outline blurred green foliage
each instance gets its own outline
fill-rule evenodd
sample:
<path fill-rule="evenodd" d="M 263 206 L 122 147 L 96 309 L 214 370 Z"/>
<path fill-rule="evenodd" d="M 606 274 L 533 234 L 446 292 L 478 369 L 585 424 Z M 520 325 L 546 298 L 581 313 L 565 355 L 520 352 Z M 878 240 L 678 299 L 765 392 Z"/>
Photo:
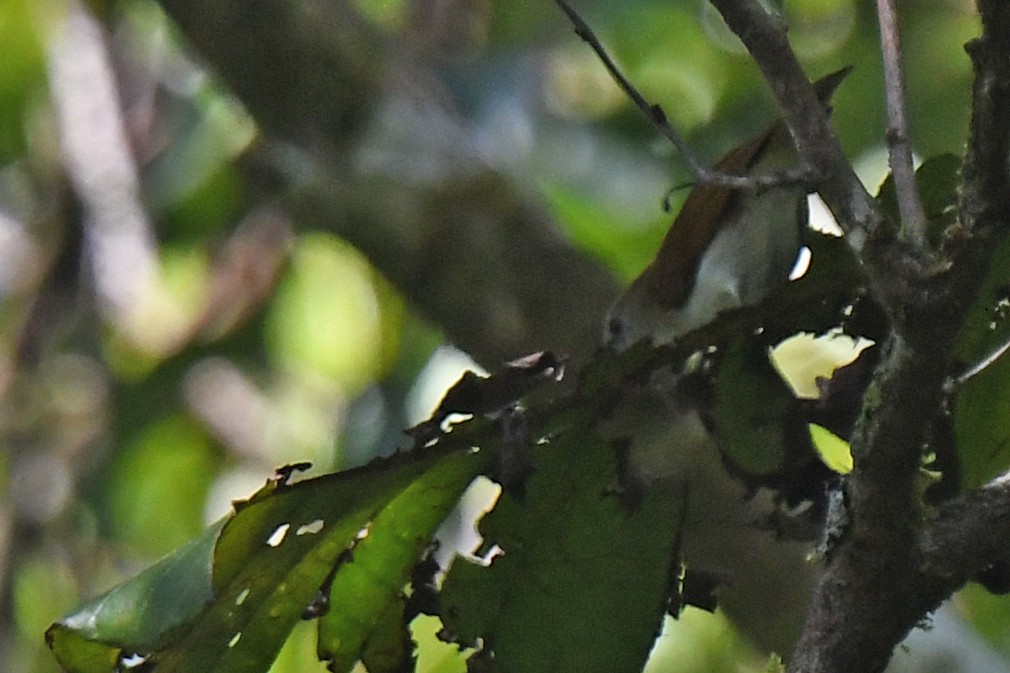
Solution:
<path fill-rule="evenodd" d="M 0 70 L 0 99 L 3 103 L 0 107 L 0 164 L 5 164 L 25 155 L 29 148 L 29 139 L 26 133 L 26 123 L 30 117 L 33 100 L 44 95 L 45 65 L 39 27 L 36 23 L 33 11 L 34 4 L 28 0 L 11 0 L 0 7 L 0 33 L 4 40 L 4 53 L 3 66 Z"/>
<path fill-rule="evenodd" d="M 83 233 L 87 225 L 61 147 L 49 49 L 73 3 L 69 0 L 3 0 L 0 7 L 0 465 L 0 669 L 16 673 L 58 671 L 40 636 L 48 623 L 175 548 L 257 488 L 278 464 L 309 458 L 321 473 L 405 447 L 398 430 L 409 424 L 404 402 L 441 338 L 362 255 L 330 232 L 258 224 L 257 212 L 275 197 L 245 159 L 260 139 L 253 121 L 151 0 L 90 3 L 104 25 L 102 37 L 116 71 L 122 115 L 165 297 L 150 306 L 143 325 L 159 345 L 133 340 L 96 294 Z M 621 95 L 549 0 L 476 3 L 454 67 L 434 58 L 429 69 L 466 122 L 493 138 L 501 119 L 486 111 L 505 108 L 534 138 L 521 152 L 507 142 L 488 149 L 486 161 L 512 175 L 552 211 L 566 237 L 626 280 L 646 264 L 672 217 L 661 206 L 666 190 L 690 181 L 685 167 Z M 596 0 L 579 4 L 586 18 L 650 99 L 660 105 L 703 155 L 712 157 L 767 123 L 775 111 L 756 70 L 707 4 L 694 0 L 635 0 L 618 5 Z M 864 175 L 882 176 L 883 115 L 876 22 L 869 3 L 829 0 L 781 2 L 796 48 L 812 76 L 854 63 L 856 69 L 836 98 L 833 124 Z M 950 0 L 901 6 L 915 150 L 923 157 L 962 150 L 971 70 L 962 45 L 979 31 L 971 3 Z M 724 670 L 742 658 L 757 670 L 761 665 L 718 619 L 690 612 L 659 641 L 650 672 Z M 348 4 L 365 25 L 405 41 L 426 0 L 356 0 Z M 972 590 L 958 604 L 1005 653 L 1009 619 L 1005 602 Z M 462 671 L 461 658 L 432 635 L 439 627 L 425 618 L 414 623 L 422 671 Z M 299 627 L 276 661 L 273 672 L 316 670 L 314 631 Z M 974 429 L 1006 413 L 986 407 L 981 414 L 960 413 L 959 420 Z M 981 380 L 978 395 L 992 402 L 987 386 L 1004 387 L 1002 366 Z M 397 146 L 388 128 L 376 123 L 371 144 Z M 429 185 L 420 177 L 416 185 L 419 202 Z M 127 256 L 116 261 L 127 268 L 140 262 Z M 687 190 L 672 192 L 674 210 Z M 980 467 L 972 481 L 990 476 Z"/>
<path fill-rule="evenodd" d="M 209 437 L 193 420 L 178 415 L 151 422 L 139 436 L 122 449 L 110 478 L 109 489 L 111 524 L 116 537 L 145 554 L 165 555 L 199 533 L 204 527 L 204 503 L 216 469 L 215 451 Z"/>

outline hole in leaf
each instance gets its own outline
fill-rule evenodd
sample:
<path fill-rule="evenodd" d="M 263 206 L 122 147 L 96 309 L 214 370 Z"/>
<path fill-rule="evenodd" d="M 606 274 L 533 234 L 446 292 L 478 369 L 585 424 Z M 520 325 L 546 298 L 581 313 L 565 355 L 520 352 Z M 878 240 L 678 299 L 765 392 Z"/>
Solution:
<path fill-rule="evenodd" d="M 119 662 L 119 670 L 128 670 L 139 667 L 145 663 L 147 659 L 147 657 L 138 653 L 133 653 L 121 655 Z"/>
<path fill-rule="evenodd" d="M 231 639 L 228 644 L 229 649 L 234 647 L 240 640 L 243 632 L 237 632 Z"/>
<path fill-rule="evenodd" d="M 276 528 L 267 539 L 267 544 L 271 547 L 277 547 L 282 543 L 290 527 L 290 523 L 285 523 Z"/>
<path fill-rule="evenodd" d="M 805 275 L 809 268 L 812 257 L 810 247 L 802 246 L 799 251 L 793 267 L 788 277 L 790 281 L 798 279 Z"/>
<path fill-rule="evenodd" d="M 236 597 L 235 603 L 236 607 L 242 605 L 249 595 L 250 593 L 250 588 L 246 588 Z"/>
<path fill-rule="evenodd" d="M 482 556 L 477 555 L 473 559 L 482 566 L 489 567 L 495 558 L 499 556 L 503 556 L 505 552 L 501 547 L 495 544 Z"/>
<path fill-rule="evenodd" d="M 315 534 L 321 531 L 324 526 L 324 521 L 320 519 L 316 519 L 310 523 L 301 525 L 296 532 L 296 536 L 300 536 L 306 534 Z"/>

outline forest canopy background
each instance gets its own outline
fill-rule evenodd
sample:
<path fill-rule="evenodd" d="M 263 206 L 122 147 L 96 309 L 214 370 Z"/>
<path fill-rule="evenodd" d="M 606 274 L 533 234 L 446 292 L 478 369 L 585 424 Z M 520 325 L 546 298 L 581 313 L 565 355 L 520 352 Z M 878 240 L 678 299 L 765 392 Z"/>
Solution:
<path fill-rule="evenodd" d="M 311 460 L 319 473 L 357 465 L 406 445 L 399 431 L 426 416 L 461 366 L 460 350 L 488 369 L 526 352 L 552 347 L 580 363 L 596 344 L 605 307 L 648 260 L 669 224 L 663 195 L 692 179 L 681 161 L 628 103 L 551 2 L 306 2 L 312 25 L 293 25 L 268 8 L 253 12 L 241 26 L 221 23 L 197 2 L 7 0 L 0 7 L 0 436 L 0 667 L 14 672 L 58 670 L 39 636 L 54 619 L 191 538 L 283 463 Z M 708 158 L 766 125 L 776 110 L 756 69 L 707 2 L 585 2 L 579 6 L 632 78 Z M 856 67 L 835 101 L 833 125 L 871 192 L 886 173 L 877 19 L 867 2 L 785 2 L 791 41 L 813 77 L 850 63 Z M 963 150 L 971 66 L 962 46 L 980 30 L 973 3 L 952 0 L 903 6 L 901 15 L 914 149 L 923 158 Z M 699 658 L 679 670 L 699 670 L 742 651 L 714 620 L 698 620 L 681 634 Z M 1010 651 L 1005 604 L 973 590 L 957 598 L 957 608 L 1003 651 Z M 314 657 L 311 633 L 298 632 L 274 670 L 302 670 Z M 213 45 L 272 39 L 271 63 L 230 58 Z M 112 208 L 113 221 L 81 217 Z M 673 210 L 687 192 L 672 191 Z"/>

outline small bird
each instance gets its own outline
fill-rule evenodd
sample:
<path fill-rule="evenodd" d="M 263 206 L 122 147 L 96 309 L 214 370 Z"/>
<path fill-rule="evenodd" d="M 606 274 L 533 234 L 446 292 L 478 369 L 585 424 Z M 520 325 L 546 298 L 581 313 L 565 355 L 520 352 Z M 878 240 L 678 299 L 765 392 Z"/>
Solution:
<path fill-rule="evenodd" d="M 787 280 L 796 260 L 808 217 L 805 185 L 790 184 L 759 191 L 699 184 L 690 193 L 653 260 L 614 305 L 606 322 L 605 343 L 614 350 L 622 350 L 647 336 L 656 344 L 671 343 L 679 336 L 711 322 L 721 311 L 759 303 L 774 289 Z M 794 168 L 799 161 L 787 125 L 781 119 L 759 135 L 726 153 L 715 165 L 715 170 L 727 175 L 756 176 Z M 828 110 L 833 93 L 852 68 L 845 68 L 821 78 L 814 86 L 820 100 Z"/>
<path fill-rule="evenodd" d="M 687 571 L 716 578 L 721 583 L 716 593 L 719 606 L 747 637 L 763 648 L 788 656 L 799 633 L 818 571 L 805 559 L 812 548 L 808 543 L 779 541 L 772 531 L 757 525 L 774 509 L 771 494 L 758 497 L 728 470 L 705 417 L 687 384 L 691 375 L 666 369 L 655 372 L 650 381 L 628 390 L 600 429 L 624 449 L 622 483 L 625 489 L 660 488 L 685 510 L 681 533 L 681 555 Z M 807 223 L 806 187 L 793 183 L 755 192 L 701 184 L 692 190 L 652 262 L 613 306 L 603 336 L 607 347 L 620 351 L 647 337 L 655 344 L 673 343 L 679 337 L 714 320 L 721 311 L 758 303 L 787 280 L 800 249 L 802 232 Z M 785 122 L 779 121 L 750 141 L 730 151 L 716 163 L 715 170 L 732 175 L 763 175 L 796 167 L 798 157 Z M 834 91 L 850 70 L 845 68 L 818 81 L 814 86 L 826 109 Z"/>

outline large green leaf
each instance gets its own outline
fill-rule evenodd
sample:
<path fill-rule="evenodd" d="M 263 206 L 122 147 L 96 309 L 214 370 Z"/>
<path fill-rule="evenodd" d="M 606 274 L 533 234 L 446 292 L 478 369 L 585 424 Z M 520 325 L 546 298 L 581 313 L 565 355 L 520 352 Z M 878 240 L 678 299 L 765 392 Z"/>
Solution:
<path fill-rule="evenodd" d="M 961 462 L 963 488 L 969 489 L 977 486 L 1005 471 L 1010 464 L 1010 359 L 1005 356 L 966 382 L 957 394 L 955 410 L 955 425 L 958 450 Z M 985 359 L 1010 338 L 1010 322 L 1007 318 L 1010 307 L 1010 238 L 1005 238 L 993 255 L 989 273 L 959 335 L 957 355 L 963 366 L 970 367 Z"/>
<path fill-rule="evenodd" d="M 486 469 L 486 461 L 464 453 L 456 453 L 442 460 L 398 493 L 368 524 L 367 535 L 355 545 L 350 560 L 339 567 L 329 590 L 331 610 L 320 620 L 319 641 L 320 658 L 331 660 L 331 671 L 349 671 L 365 650 L 368 655 L 370 673 L 398 670 L 403 658 L 413 655 L 410 649 L 400 649 L 409 639 L 403 619 L 402 592 L 418 559 L 447 513 L 456 503 L 479 469 Z"/>
<path fill-rule="evenodd" d="M 644 664 L 662 620 L 668 595 L 677 580 L 676 545 L 681 510 L 667 491 L 646 491 L 640 504 L 624 504 L 615 489 L 617 469 L 615 448 L 584 423 L 574 425 L 535 452 L 535 468 L 521 497 L 504 494 L 495 509 L 481 521 L 486 548 L 496 545 L 503 551 L 487 567 L 459 558 L 451 568 L 442 590 L 442 615 L 448 631 L 468 645 L 483 639 L 485 655 L 494 657 L 496 670 L 506 673 L 577 671 L 584 673 L 638 673 Z"/>
<path fill-rule="evenodd" d="M 290 632 L 337 565 L 362 547 L 369 582 L 382 586 L 375 602 L 363 605 L 339 595 L 332 601 L 325 621 L 353 621 L 357 614 L 386 611 L 397 599 L 403 579 L 432 532 L 474 476 L 486 468 L 487 454 L 454 448 L 459 442 L 374 462 L 362 468 L 288 485 L 283 475 L 271 480 L 247 501 L 236 503 L 236 513 L 157 565 L 51 626 L 47 636 L 60 662 L 70 673 L 112 673 L 119 656 L 137 654 L 161 673 L 177 671 L 265 671 Z M 337 568 L 335 580 L 359 565 L 353 559 Z"/>

